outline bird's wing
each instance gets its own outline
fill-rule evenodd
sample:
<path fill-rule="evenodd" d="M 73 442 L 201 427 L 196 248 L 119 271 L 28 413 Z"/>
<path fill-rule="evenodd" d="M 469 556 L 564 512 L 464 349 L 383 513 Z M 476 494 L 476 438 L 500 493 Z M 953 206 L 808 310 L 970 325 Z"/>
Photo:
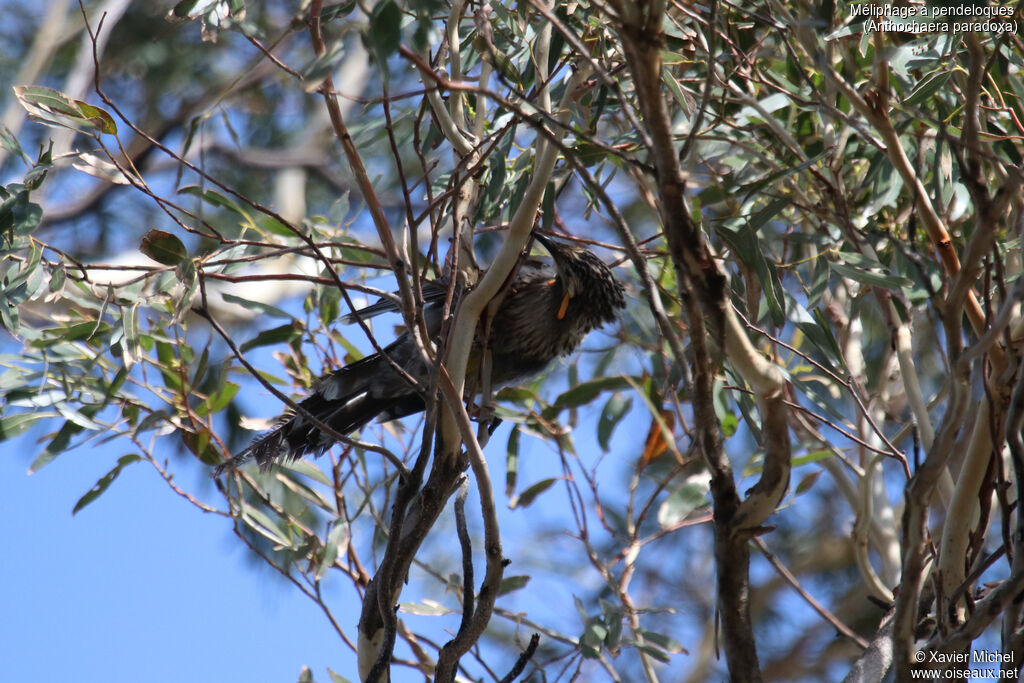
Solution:
<path fill-rule="evenodd" d="M 385 313 L 399 312 L 400 308 L 396 301 L 388 298 L 382 298 L 374 303 L 354 311 L 341 317 L 340 322 L 345 325 L 356 323 L 359 319 L 368 320 Z M 425 304 L 443 301 L 447 293 L 448 281 L 444 279 L 440 280 L 422 280 L 422 286 L 423 296 Z"/>
<path fill-rule="evenodd" d="M 521 260 L 515 280 L 522 282 L 531 282 L 537 280 L 545 280 L 555 277 L 557 271 L 549 264 L 534 257 L 526 256 Z M 372 304 L 340 317 L 339 321 L 346 325 L 356 323 L 359 319 L 368 320 L 384 313 L 390 313 L 399 312 L 400 308 L 396 299 L 382 298 Z M 421 285 L 425 304 L 443 302 L 447 294 L 449 281 L 445 275 L 436 280 L 423 280 Z"/>

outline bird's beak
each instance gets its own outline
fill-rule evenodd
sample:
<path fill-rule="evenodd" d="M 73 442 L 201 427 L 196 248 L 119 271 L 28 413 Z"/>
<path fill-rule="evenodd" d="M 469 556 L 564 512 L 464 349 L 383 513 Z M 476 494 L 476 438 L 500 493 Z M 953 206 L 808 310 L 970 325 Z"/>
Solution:
<path fill-rule="evenodd" d="M 533 236 L 536 241 L 543 246 L 552 258 L 556 269 L 561 275 L 562 271 L 562 259 L 559 257 L 564 251 L 560 244 L 551 240 L 550 238 L 534 231 Z"/>
<path fill-rule="evenodd" d="M 563 259 L 559 258 L 559 253 L 562 251 L 559 245 L 540 233 L 534 232 L 534 239 L 540 243 L 549 253 L 552 257 L 554 265 L 565 290 L 564 296 L 556 316 L 560 320 L 565 317 L 571 298 L 576 295 L 576 279 L 568 276 L 562 271 Z"/>
<path fill-rule="evenodd" d="M 534 239 L 542 245 L 554 259 L 556 246 L 555 248 L 552 242 L 549 238 L 535 231 L 533 234 Z"/>

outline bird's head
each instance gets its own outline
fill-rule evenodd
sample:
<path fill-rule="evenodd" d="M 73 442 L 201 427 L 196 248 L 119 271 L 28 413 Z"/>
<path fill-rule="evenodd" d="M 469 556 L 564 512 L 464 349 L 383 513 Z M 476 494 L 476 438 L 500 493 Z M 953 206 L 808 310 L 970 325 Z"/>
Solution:
<path fill-rule="evenodd" d="M 558 318 L 564 317 L 570 306 L 583 310 L 590 316 L 595 316 L 602 322 L 611 322 L 615 317 L 617 310 L 625 307 L 624 288 L 612 271 L 596 254 L 583 247 L 561 243 L 535 232 L 535 237 L 552 256 L 564 294 Z"/>

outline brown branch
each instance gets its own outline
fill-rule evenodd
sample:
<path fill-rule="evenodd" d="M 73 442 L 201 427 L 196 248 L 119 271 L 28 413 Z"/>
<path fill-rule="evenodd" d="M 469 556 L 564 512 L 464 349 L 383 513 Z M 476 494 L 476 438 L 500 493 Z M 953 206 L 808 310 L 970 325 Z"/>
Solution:
<path fill-rule="evenodd" d="M 855 632 L 818 601 L 800 585 L 799 581 L 779 559 L 776 555 L 769 550 L 762 538 L 755 538 L 754 542 L 776 570 L 782 577 L 819 615 L 833 626 L 838 631 L 858 645 L 861 649 L 867 649 L 869 644 Z"/>
<path fill-rule="evenodd" d="M 443 371 L 439 378 L 439 385 L 447 405 L 452 408 L 459 428 L 461 439 L 465 446 L 477 485 L 484 525 L 484 549 L 486 561 L 485 576 L 477 596 L 477 604 L 469 620 L 464 620 L 455 638 L 443 647 L 438 660 L 435 680 L 441 683 L 454 681 L 459 658 L 477 642 L 490 620 L 498 594 L 506 562 L 503 556 L 495 501 L 489 473 L 484 455 L 475 437 L 472 424 L 459 395 L 447 374 Z M 472 608 L 470 585 L 464 598 Z"/>
<path fill-rule="evenodd" d="M 714 366 L 709 345 L 714 335 L 718 348 L 725 348 L 731 320 L 727 320 L 727 279 L 714 260 L 701 230 L 691 217 L 684 195 L 685 184 L 675 148 L 671 117 L 662 94 L 662 59 L 664 37 L 661 26 L 663 5 L 653 2 L 616 2 L 612 4 L 620 19 L 617 26 L 635 87 L 637 100 L 654 145 L 649 151 L 657 171 L 657 186 L 661 201 L 665 235 L 678 280 L 680 293 L 690 326 L 693 361 L 693 409 L 696 425 L 696 440 L 712 475 L 711 487 L 715 513 L 715 558 L 717 573 L 717 602 L 722 625 L 726 659 L 733 680 L 761 681 L 749 604 L 749 550 L 747 543 L 753 530 L 740 524 L 741 501 L 730 464 L 722 446 L 721 430 L 713 408 Z M 788 475 L 788 465 L 776 460 L 781 456 L 788 460 L 788 432 L 785 417 L 771 422 L 783 430 L 771 444 L 772 465 L 765 468 L 764 485 L 772 488 L 771 495 L 779 494 L 779 483 L 766 477 Z"/>

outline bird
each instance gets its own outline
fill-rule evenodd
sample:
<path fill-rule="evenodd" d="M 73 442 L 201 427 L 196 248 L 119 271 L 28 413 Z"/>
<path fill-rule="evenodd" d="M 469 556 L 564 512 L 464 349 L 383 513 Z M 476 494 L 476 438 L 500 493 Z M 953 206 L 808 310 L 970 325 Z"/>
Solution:
<path fill-rule="evenodd" d="M 550 253 L 552 264 L 533 257 L 523 257 L 510 284 L 491 319 L 486 345 L 491 354 L 491 385 L 495 387 L 515 385 L 538 375 L 554 360 L 575 351 L 590 331 L 614 320 L 626 304 L 624 287 L 607 264 L 586 247 L 559 242 L 536 232 L 532 236 Z M 348 435 L 376 418 L 383 422 L 404 417 L 426 409 L 422 395 L 396 370 L 392 362 L 418 381 L 427 383 L 432 367 L 425 361 L 408 330 L 385 348 L 327 374 L 315 382 L 312 393 L 298 405 L 340 435 Z M 216 477 L 254 459 L 264 472 L 278 462 L 288 462 L 309 454 L 322 455 L 337 439 L 317 428 L 302 412 L 288 411 L 279 419 L 276 426 L 212 472 Z M 440 333 L 444 300 L 448 289 L 447 278 L 424 283 L 424 317 L 427 331 L 435 341 Z M 344 324 L 399 309 L 392 299 L 384 299 L 339 319 Z M 478 367 L 482 340 L 477 339 L 471 352 L 470 368 Z"/>

